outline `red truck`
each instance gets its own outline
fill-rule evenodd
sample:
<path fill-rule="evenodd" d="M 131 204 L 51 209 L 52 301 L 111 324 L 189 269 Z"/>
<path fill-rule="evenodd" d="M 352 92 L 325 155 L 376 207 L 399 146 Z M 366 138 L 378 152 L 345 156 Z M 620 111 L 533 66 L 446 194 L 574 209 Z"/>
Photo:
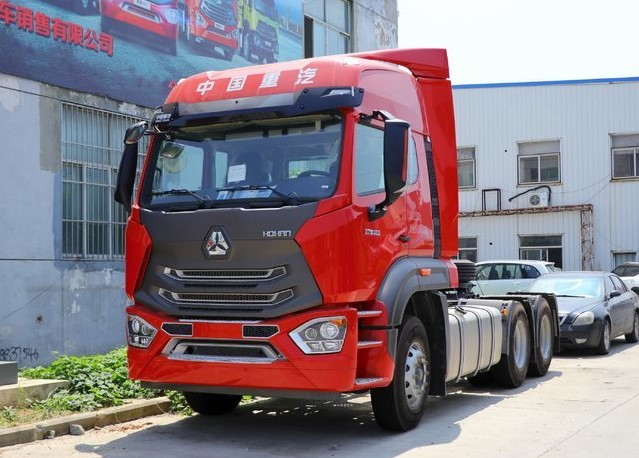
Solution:
<path fill-rule="evenodd" d="M 213 50 L 218 48 L 225 60 L 230 61 L 238 48 L 239 37 L 238 24 L 238 9 L 237 0 L 184 0 L 185 17 L 184 22 L 184 33 L 188 45 L 193 46 L 197 44 Z"/>
<path fill-rule="evenodd" d="M 114 197 L 131 211 L 126 231 L 125 290 L 132 303 L 127 309 L 128 374 L 148 387 L 182 391 L 191 407 L 198 413 L 216 415 L 233 411 L 243 394 L 332 400 L 344 393 L 370 391 L 373 411 L 381 427 L 404 432 L 419 424 L 428 395 L 444 396 L 447 384 L 465 377 L 475 384 L 495 383 L 516 388 L 529 375 L 544 376 L 560 343 L 556 302 L 550 295 L 514 295 L 486 298 L 468 297 L 468 282 L 476 277 L 473 263 L 455 260 L 458 238 L 457 222 L 458 202 L 455 133 L 452 97 L 446 51 L 438 49 L 402 49 L 326 57 L 197 74 L 180 82 L 151 120 L 128 128 Z M 132 197 L 137 161 L 137 141 L 145 134 L 152 136 L 137 193 Z"/>

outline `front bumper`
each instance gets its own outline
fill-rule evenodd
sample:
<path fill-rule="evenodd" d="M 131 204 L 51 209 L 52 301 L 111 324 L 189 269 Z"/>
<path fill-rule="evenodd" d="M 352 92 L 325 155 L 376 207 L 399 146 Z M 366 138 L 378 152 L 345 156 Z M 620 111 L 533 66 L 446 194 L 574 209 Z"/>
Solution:
<path fill-rule="evenodd" d="M 265 321 L 179 320 L 141 306 L 129 306 L 127 313 L 141 318 L 155 328 L 157 332 L 148 348 L 128 347 L 129 374 L 132 379 L 140 380 L 147 386 L 188 391 L 204 391 L 225 393 L 234 392 L 246 394 L 283 393 L 300 392 L 302 397 L 311 392 L 348 392 L 357 390 L 358 334 L 356 309 L 349 307 L 330 308 L 324 307 Z M 322 354 L 305 354 L 289 336 L 289 332 L 314 318 L 345 316 L 348 323 L 344 342 L 340 353 Z M 380 342 L 377 357 L 367 353 L 366 359 L 380 359 L 386 362 L 379 365 L 387 377 L 379 377 L 379 382 L 387 384 L 393 367 L 386 352 L 385 342 Z M 184 324 L 193 331 L 183 335 L 168 334 L 179 327 Z M 262 326 L 269 331 L 270 336 L 253 337 Z M 220 349 L 225 355 L 220 357 Z M 247 337 L 247 328 L 251 331 Z M 206 353 L 212 348 L 214 352 Z"/>
<path fill-rule="evenodd" d="M 600 341 L 603 324 L 601 320 L 595 320 L 592 324 L 583 326 L 574 326 L 566 324 L 562 324 L 560 328 L 561 344 L 562 348 L 593 348 L 598 346 Z"/>

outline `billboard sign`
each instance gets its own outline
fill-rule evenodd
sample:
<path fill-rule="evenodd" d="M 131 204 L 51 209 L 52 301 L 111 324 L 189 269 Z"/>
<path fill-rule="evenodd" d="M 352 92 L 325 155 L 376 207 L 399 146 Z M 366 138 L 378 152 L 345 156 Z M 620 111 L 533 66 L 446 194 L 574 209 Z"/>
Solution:
<path fill-rule="evenodd" d="M 0 0 L 0 72 L 149 107 L 161 105 L 170 90 L 181 78 L 204 71 L 219 70 L 269 62 L 299 59 L 303 56 L 303 27 L 302 0 Z"/>

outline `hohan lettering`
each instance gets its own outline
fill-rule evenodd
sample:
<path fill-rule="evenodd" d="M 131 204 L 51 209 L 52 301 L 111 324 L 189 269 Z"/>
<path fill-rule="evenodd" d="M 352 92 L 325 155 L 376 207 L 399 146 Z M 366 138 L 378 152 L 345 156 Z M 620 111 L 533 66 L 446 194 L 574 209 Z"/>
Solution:
<path fill-rule="evenodd" d="M 292 231 L 290 230 L 267 230 L 262 233 L 263 238 L 277 238 L 292 237 Z"/>

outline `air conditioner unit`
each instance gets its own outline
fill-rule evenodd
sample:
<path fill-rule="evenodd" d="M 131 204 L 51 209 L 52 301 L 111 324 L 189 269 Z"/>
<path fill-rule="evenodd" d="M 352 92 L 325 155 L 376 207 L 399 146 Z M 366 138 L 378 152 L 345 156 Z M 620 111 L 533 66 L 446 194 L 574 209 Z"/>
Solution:
<path fill-rule="evenodd" d="M 536 191 L 529 194 L 528 201 L 530 207 L 547 207 L 549 203 L 549 196 L 548 192 L 544 191 Z"/>

